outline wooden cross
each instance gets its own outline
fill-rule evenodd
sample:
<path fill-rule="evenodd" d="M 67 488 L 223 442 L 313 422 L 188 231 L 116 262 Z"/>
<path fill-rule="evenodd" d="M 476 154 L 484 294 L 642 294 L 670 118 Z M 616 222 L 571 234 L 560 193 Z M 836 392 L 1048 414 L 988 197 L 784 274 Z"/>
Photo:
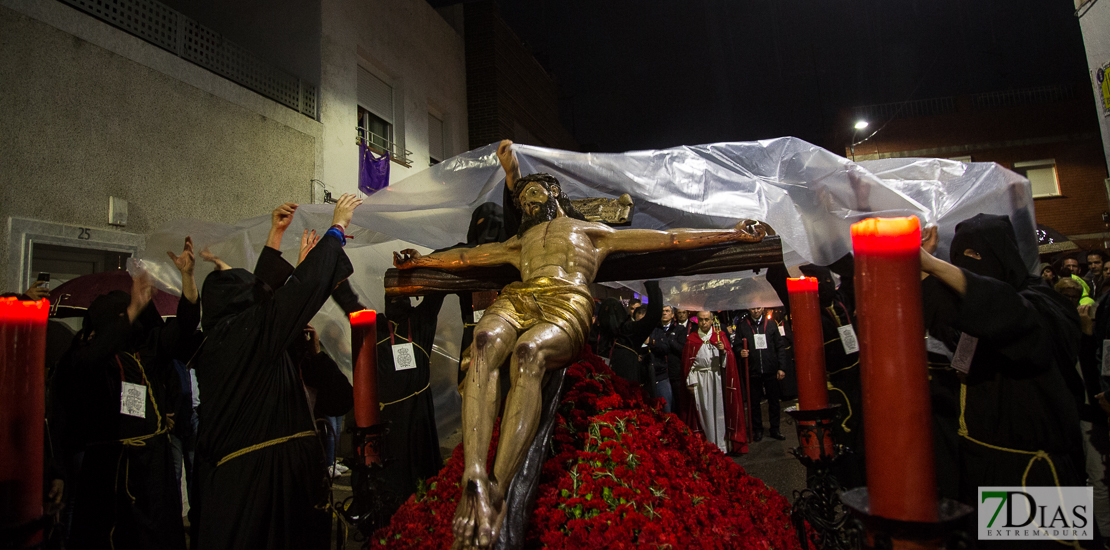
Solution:
<path fill-rule="evenodd" d="M 754 243 L 731 243 L 714 245 L 692 250 L 677 250 L 611 254 L 602 262 L 594 282 L 598 283 L 625 280 L 643 280 L 702 274 L 718 274 L 769 267 L 783 263 L 781 237 L 769 235 L 761 241 Z M 386 297 L 407 296 L 420 296 L 429 294 L 489 291 L 499 291 L 508 284 L 520 280 L 519 271 L 510 264 L 496 267 L 472 268 L 448 271 L 428 268 L 401 269 L 391 268 L 386 271 L 384 281 Z"/>

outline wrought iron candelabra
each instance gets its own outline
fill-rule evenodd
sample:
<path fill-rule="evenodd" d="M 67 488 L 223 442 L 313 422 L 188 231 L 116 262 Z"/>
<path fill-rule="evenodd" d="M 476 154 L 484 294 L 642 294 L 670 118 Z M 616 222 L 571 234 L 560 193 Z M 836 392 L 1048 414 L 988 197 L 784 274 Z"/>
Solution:
<path fill-rule="evenodd" d="M 839 418 L 838 404 L 824 409 L 802 411 L 795 407 L 785 410 L 795 422 L 799 446 L 790 451 L 806 469 L 806 490 L 795 491 L 791 517 L 803 550 L 853 550 L 867 548 L 878 550 L 892 550 L 900 548 L 962 550 L 970 547 L 969 535 L 962 525 L 964 518 L 973 511 L 971 507 L 949 499 L 942 499 L 938 505 L 938 519 L 937 523 L 901 521 L 870 514 L 867 486 L 844 491 L 832 470 L 837 462 L 853 450 L 835 442 L 834 427 Z"/>
<path fill-rule="evenodd" d="M 389 460 L 384 443 L 384 436 L 389 432 L 388 423 L 380 423 L 366 428 L 356 427 L 351 428 L 355 450 L 355 464 L 351 470 L 352 496 L 336 507 L 347 523 L 355 526 L 363 537 L 368 537 L 376 530 L 388 524 L 393 513 L 399 505 L 398 498 L 388 489 L 382 477 L 385 464 Z"/>
<path fill-rule="evenodd" d="M 803 410 L 793 407 L 786 410 L 793 420 L 796 427 L 799 445 L 790 451 L 806 469 L 806 489 L 794 492 L 794 504 L 792 508 L 791 517 L 803 549 L 832 550 L 845 550 L 863 547 L 864 532 L 859 522 L 853 522 L 848 508 L 841 502 L 840 495 L 843 489 L 831 470 L 840 459 L 851 450 L 835 442 L 834 427 L 839 417 L 838 404 L 823 409 Z"/>

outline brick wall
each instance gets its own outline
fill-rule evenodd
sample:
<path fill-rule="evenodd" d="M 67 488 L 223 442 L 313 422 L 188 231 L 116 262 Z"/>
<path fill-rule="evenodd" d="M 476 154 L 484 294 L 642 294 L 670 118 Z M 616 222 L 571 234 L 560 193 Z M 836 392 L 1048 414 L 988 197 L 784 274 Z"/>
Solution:
<path fill-rule="evenodd" d="M 505 138 L 521 142 L 537 141 L 530 144 L 577 151 L 578 144 L 560 122 L 558 110 L 558 85 L 528 51 L 520 39 L 499 16 L 494 2 L 489 0 L 464 4 L 467 78 L 469 138 L 471 150 Z"/>

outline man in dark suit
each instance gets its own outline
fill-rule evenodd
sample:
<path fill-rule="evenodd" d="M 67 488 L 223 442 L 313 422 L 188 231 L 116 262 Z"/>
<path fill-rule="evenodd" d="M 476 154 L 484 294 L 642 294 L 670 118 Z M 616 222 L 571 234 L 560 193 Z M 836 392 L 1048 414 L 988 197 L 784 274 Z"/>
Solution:
<path fill-rule="evenodd" d="M 753 432 L 752 441 L 761 441 L 763 433 L 763 427 L 760 403 L 764 396 L 768 399 L 769 422 L 769 433 L 772 438 L 779 440 L 786 440 L 779 429 L 781 408 L 780 401 L 780 382 L 785 376 L 785 370 L 789 364 L 786 340 L 780 334 L 776 323 L 765 316 L 764 307 L 750 309 L 748 317 L 738 323 L 732 344 L 734 350 L 739 350 L 740 357 L 749 359 L 751 409 Z M 744 347 L 743 339 L 747 339 L 747 348 Z"/>
<path fill-rule="evenodd" d="M 664 305 L 662 312 L 661 325 L 655 328 L 649 337 L 649 347 L 656 387 L 655 396 L 664 398 L 668 402 L 663 409 L 667 412 L 675 412 L 679 410 L 679 402 L 687 397 L 686 393 L 683 389 L 685 385 L 681 360 L 683 348 L 687 338 L 686 327 L 675 320 L 673 307 Z"/>

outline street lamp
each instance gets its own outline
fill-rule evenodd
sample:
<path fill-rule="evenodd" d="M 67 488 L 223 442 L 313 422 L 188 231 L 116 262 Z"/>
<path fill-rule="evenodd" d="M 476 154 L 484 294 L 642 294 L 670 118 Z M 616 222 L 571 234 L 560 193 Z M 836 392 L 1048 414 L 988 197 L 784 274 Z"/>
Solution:
<path fill-rule="evenodd" d="M 855 159 L 854 150 L 854 146 L 858 143 L 856 140 L 859 131 L 867 128 L 869 124 L 868 121 L 861 119 L 854 124 L 854 128 L 850 145 L 850 149 L 851 159 L 854 163 Z"/>

